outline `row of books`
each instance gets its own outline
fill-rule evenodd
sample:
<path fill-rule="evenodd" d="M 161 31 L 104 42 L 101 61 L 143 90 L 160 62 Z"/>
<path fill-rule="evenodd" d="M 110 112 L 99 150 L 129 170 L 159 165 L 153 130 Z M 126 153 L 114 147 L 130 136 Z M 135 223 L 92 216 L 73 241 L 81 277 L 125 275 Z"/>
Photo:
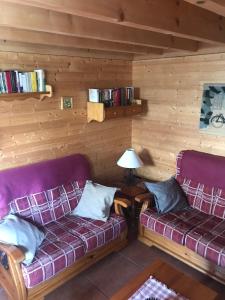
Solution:
<path fill-rule="evenodd" d="M 16 70 L 8 70 L 0 72 L 0 94 L 9 93 L 16 93 L 37 92 L 46 92 L 45 73 L 43 69 L 38 69 L 30 72 L 24 72 Z"/>
<path fill-rule="evenodd" d="M 89 89 L 89 100 L 90 102 L 103 103 L 106 107 L 115 106 L 123 106 L 130 105 L 133 103 L 134 99 L 134 87 L 122 87 L 122 88 L 102 89 Z"/>

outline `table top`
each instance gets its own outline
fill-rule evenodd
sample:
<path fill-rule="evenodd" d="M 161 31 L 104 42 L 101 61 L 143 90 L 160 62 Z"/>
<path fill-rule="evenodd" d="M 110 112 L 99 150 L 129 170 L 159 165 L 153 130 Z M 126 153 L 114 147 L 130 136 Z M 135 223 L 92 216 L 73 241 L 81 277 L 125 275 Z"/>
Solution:
<path fill-rule="evenodd" d="M 111 300 L 127 300 L 149 277 L 151 275 L 158 280 L 166 284 L 168 288 L 173 289 L 174 291 L 191 300 L 198 300 L 202 299 L 207 300 L 212 300 L 217 298 L 218 294 L 214 291 L 196 280 L 176 269 L 169 264 L 161 260 L 156 260 L 156 261 L 136 276 L 116 293 L 112 296 Z"/>
<path fill-rule="evenodd" d="M 125 186 L 127 185 L 123 186 L 121 189 L 121 192 L 126 195 L 132 197 L 134 197 L 138 195 L 142 194 L 146 192 L 146 190 L 141 187 L 137 186 Z"/>
<path fill-rule="evenodd" d="M 140 194 L 146 193 L 148 191 L 143 186 L 139 185 L 129 185 L 123 182 L 118 182 L 113 185 L 118 187 L 122 190 L 120 192 L 125 195 L 129 197 L 134 197 Z"/>

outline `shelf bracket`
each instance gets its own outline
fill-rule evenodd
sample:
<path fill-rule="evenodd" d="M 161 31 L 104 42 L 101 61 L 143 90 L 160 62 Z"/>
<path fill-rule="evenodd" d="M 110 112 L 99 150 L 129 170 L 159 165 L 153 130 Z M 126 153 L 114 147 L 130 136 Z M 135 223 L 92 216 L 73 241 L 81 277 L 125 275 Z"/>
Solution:
<path fill-rule="evenodd" d="M 41 94 L 40 97 L 40 101 L 44 101 L 42 100 L 46 97 L 50 97 L 49 98 L 53 96 L 53 90 L 51 85 L 46 85 L 46 94 Z"/>

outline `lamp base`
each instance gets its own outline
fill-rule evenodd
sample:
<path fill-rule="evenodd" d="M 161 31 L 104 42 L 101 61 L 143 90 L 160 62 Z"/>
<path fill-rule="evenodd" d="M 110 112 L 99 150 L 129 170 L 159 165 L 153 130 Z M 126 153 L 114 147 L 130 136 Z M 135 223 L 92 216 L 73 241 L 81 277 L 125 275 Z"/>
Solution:
<path fill-rule="evenodd" d="M 126 185 L 131 185 L 129 186 L 135 185 L 136 181 L 136 179 L 134 173 L 134 169 L 127 169 L 126 172 L 124 179 Z"/>

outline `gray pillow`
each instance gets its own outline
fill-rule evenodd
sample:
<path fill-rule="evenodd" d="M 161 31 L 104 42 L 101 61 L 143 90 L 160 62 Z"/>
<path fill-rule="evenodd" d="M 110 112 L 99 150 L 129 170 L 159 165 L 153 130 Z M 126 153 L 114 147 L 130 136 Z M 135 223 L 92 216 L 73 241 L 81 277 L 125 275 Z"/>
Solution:
<path fill-rule="evenodd" d="M 43 241 L 46 235 L 35 226 L 19 217 L 12 214 L 10 214 L 0 221 L 0 242 L 4 243 L 18 246 L 24 250 L 25 254 L 25 260 L 22 262 L 26 265 L 31 264 L 35 255 L 36 251 Z"/>
<path fill-rule="evenodd" d="M 161 182 L 155 183 L 145 182 L 145 184 L 147 188 L 154 196 L 155 203 L 158 213 L 166 213 L 172 211 L 178 211 L 183 209 L 189 207 L 186 197 L 183 191 L 178 183 L 174 177 L 171 177 L 169 180 Z"/>

